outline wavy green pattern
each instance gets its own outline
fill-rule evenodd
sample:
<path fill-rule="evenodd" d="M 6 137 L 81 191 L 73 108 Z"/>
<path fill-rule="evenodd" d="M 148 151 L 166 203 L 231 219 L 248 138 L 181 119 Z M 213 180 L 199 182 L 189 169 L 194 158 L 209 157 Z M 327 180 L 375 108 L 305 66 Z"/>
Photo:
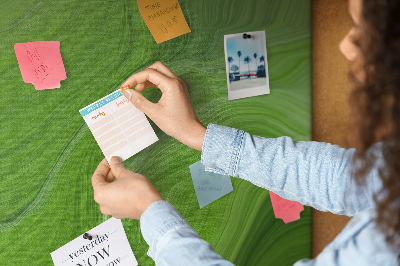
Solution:
<path fill-rule="evenodd" d="M 113 91 L 131 74 L 143 69 L 157 60 L 161 60 L 187 83 L 198 115 L 204 124 L 213 123 L 239 128 L 253 134 L 268 137 L 287 135 L 297 140 L 311 140 L 311 1 L 279 0 L 179 1 L 192 32 L 161 44 L 157 45 L 139 14 L 135 1 L 90 1 L 66 0 L 52 1 L 30 0 L 0 0 L 0 49 L 2 53 L 0 64 L 0 114 L 1 120 L 0 141 L 0 256 L 4 265 L 53 265 L 49 253 L 108 218 L 100 213 L 98 206 L 93 199 L 90 177 L 103 155 L 79 113 L 79 109 Z M 219 254 L 238 265 L 290 265 L 299 259 L 311 257 L 311 209 L 306 207 L 300 220 L 286 225 L 274 218 L 268 192 L 240 179 L 232 178 L 234 192 L 199 210 L 188 166 L 200 159 L 200 153 L 190 149 L 167 136 L 153 124 L 160 141 L 125 162 L 128 168 L 146 175 L 167 200 L 174 204 L 200 235 L 213 246 Z M 260 30 L 266 30 L 271 94 L 227 102 L 223 38 L 224 34 Z M 35 91 L 33 85 L 23 83 L 13 48 L 15 43 L 58 39 L 61 43 L 61 50 L 68 78 L 62 82 L 62 89 Z M 138 221 L 124 220 L 124 226 L 135 255 L 142 266 L 155 264 L 146 254 L 148 247 L 141 235 Z M 158 90 L 149 90 L 145 95 L 155 101 L 161 96 Z"/>

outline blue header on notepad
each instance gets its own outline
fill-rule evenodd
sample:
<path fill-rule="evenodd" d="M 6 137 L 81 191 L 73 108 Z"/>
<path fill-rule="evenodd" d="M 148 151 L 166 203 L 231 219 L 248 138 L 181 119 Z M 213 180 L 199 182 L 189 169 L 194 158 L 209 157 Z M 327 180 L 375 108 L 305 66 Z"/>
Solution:
<path fill-rule="evenodd" d="M 85 116 L 94 111 L 105 105 L 118 98 L 122 96 L 124 96 L 123 95 L 120 90 L 118 90 L 104 98 L 81 110 L 80 113 L 83 116 Z"/>

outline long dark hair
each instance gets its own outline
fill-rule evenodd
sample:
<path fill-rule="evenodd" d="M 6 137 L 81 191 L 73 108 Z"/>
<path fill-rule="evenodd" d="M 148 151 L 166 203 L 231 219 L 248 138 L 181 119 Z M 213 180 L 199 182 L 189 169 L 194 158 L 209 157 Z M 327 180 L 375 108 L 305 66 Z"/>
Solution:
<path fill-rule="evenodd" d="M 377 141 L 383 141 L 383 152 L 384 166 L 379 171 L 383 186 L 382 190 L 374 197 L 376 204 L 377 214 L 376 221 L 381 232 L 385 234 L 387 243 L 396 249 L 400 251 L 400 22 L 399 18 L 400 10 L 400 0 L 362 0 L 362 19 L 360 35 L 355 42 L 362 54 L 362 63 L 358 66 L 353 66 L 350 76 L 354 89 L 350 101 L 355 119 L 354 126 L 356 137 L 358 141 L 355 159 L 363 164 L 355 164 L 354 176 L 357 182 L 361 184 L 374 165 L 375 159 L 367 150 Z M 363 72 L 363 78 L 358 78 L 357 70 Z"/>

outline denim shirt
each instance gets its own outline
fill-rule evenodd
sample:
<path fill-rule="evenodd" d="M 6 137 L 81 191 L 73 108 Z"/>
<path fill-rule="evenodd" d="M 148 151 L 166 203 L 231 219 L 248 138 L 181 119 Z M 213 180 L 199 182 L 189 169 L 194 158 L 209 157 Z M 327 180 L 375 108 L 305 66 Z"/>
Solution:
<path fill-rule="evenodd" d="M 202 150 L 202 162 L 206 170 L 247 180 L 255 185 L 269 190 L 288 200 L 296 201 L 320 210 L 353 217 L 339 235 L 313 260 L 305 259 L 295 262 L 295 266 L 312 265 L 321 265 L 325 266 L 336 265 L 398 265 L 397 260 L 398 252 L 385 243 L 385 237 L 379 230 L 374 220 L 375 214 L 373 195 L 381 189 L 382 185 L 377 171 L 383 160 L 378 151 L 375 168 L 370 172 L 364 185 L 358 186 L 351 176 L 354 149 L 346 149 L 326 143 L 312 142 L 297 142 L 288 137 L 282 137 L 274 139 L 257 137 L 236 129 L 210 124 L 207 129 Z M 142 215 L 140 221 L 142 234 L 149 246 L 148 255 L 159 265 L 233 265 L 215 252 L 210 244 L 203 240 L 171 204 L 165 201 L 156 201 Z M 380 144 L 377 144 L 374 150 L 379 150 Z"/>

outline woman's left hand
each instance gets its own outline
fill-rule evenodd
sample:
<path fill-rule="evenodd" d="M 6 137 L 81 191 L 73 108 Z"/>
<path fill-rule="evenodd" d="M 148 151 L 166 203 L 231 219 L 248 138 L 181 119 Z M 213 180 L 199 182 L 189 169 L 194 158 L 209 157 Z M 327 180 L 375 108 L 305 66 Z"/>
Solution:
<path fill-rule="evenodd" d="M 142 175 L 133 172 L 126 169 L 118 157 L 112 157 L 109 165 L 106 159 L 103 159 L 95 171 L 92 177 L 92 184 L 94 191 L 94 199 L 100 206 L 101 212 L 106 215 L 111 215 L 116 218 L 120 219 L 124 218 L 139 219 L 145 210 L 154 202 L 160 200 L 164 200 L 160 193 L 156 190 L 148 178 Z"/>

